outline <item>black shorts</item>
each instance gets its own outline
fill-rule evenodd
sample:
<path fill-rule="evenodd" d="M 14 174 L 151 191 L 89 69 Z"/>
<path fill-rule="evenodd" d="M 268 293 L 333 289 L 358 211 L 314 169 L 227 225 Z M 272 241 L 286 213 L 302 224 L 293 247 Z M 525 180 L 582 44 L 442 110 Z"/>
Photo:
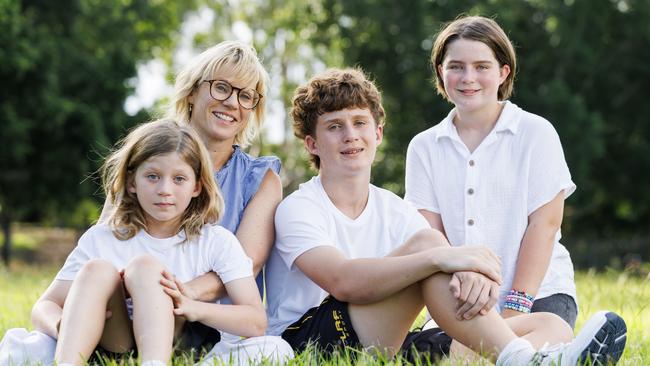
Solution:
<path fill-rule="evenodd" d="M 323 300 L 319 306 L 312 308 L 305 313 L 299 320 L 288 326 L 281 336 L 290 344 L 292 348 L 298 352 L 303 352 L 308 345 L 312 345 L 322 352 L 331 353 L 338 349 L 346 347 L 361 348 L 362 346 L 355 331 L 352 326 L 348 310 L 348 303 L 339 301 L 331 296 L 329 296 Z"/>
<path fill-rule="evenodd" d="M 221 339 L 219 331 L 211 327 L 198 322 L 185 322 L 182 333 L 178 341 L 178 345 L 181 350 L 188 351 L 194 350 L 198 354 L 204 351 L 210 351 L 216 343 L 218 343 Z"/>
<path fill-rule="evenodd" d="M 420 364 L 425 365 L 435 362 L 437 360 L 449 355 L 452 338 L 447 335 L 441 328 L 435 327 L 425 330 L 417 329 L 408 333 L 402 346 L 400 351 L 405 358 L 411 363 L 417 364 L 419 359 Z"/>

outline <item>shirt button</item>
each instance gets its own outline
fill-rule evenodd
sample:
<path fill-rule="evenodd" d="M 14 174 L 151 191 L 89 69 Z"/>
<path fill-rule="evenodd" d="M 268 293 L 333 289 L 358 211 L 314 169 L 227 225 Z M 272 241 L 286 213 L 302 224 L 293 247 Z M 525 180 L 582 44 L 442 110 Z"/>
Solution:
<path fill-rule="evenodd" d="M 475 165 L 475 161 L 474 160 L 470 160 L 469 163 L 470 166 L 474 166 Z"/>
<path fill-rule="evenodd" d="M 469 226 L 473 226 L 475 222 L 474 221 L 473 219 L 469 219 L 467 222 L 467 223 Z"/>
<path fill-rule="evenodd" d="M 468 194 L 470 195 L 474 194 L 474 190 L 473 188 L 469 188 L 467 191 Z"/>

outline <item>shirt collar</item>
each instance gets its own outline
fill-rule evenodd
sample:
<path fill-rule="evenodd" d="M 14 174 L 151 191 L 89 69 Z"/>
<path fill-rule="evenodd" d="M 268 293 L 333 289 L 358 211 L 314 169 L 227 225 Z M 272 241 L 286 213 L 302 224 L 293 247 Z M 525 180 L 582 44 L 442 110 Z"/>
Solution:
<path fill-rule="evenodd" d="M 507 131 L 513 134 L 517 134 L 519 123 L 519 107 L 509 101 L 503 101 L 504 106 L 498 119 L 493 131 L 497 133 Z M 457 130 L 453 122 L 453 118 L 456 113 L 456 108 L 453 108 L 440 124 L 440 128 L 436 137 L 436 140 L 445 137 L 453 139 L 460 139 L 458 135 Z"/>

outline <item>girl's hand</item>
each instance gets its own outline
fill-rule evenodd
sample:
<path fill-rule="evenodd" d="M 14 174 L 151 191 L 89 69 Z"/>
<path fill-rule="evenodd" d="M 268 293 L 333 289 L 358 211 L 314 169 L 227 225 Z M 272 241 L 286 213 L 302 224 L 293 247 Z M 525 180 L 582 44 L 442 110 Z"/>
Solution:
<path fill-rule="evenodd" d="M 166 270 L 162 272 L 163 277 L 160 282 L 166 294 L 170 296 L 174 305 L 174 315 L 183 317 L 187 320 L 192 322 L 197 320 L 197 316 L 193 310 L 194 310 L 195 301 L 185 295 L 185 286 L 179 281 L 169 272 Z"/>
<path fill-rule="evenodd" d="M 480 273 L 464 271 L 453 273 L 449 286 L 454 298 L 458 299 L 458 307 L 456 317 L 458 320 L 471 319 L 479 314 L 484 315 L 495 305 L 498 300 L 499 292 L 499 285 Z"/>

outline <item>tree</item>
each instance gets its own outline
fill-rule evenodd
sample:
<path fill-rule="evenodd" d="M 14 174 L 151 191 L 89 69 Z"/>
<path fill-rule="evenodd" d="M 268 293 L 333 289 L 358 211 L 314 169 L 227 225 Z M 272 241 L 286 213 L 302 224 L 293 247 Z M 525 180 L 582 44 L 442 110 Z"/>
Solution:
<path fill-rule="evenodd" d="M 183 13 L 192 3 L 180 5 L 173 1 L 150 2 L 145 0 L 114 2 L 87 0 L 37 1 L 0 0 L 0 60 L 0 79 L 4 85 L 0 92 L 0 113 L 4 122 L 0 134 L 0 218 L 5 236 L 4 257 L 8 262 L 10 239 L 10 223 L 17 219 L 38 220 L 48 219 L 61 223 L 83 198 L 91 197 L 98 189 L 93 181 L 84 179 L 98 168 L 100 157 L 126 128 L 144 119 L 144 115 L 128 117 L 123 109 L 124 100 L 131 91 L 127 81 L 134 76 L 137 62 L 159 49 L 170 47 L 173 41 L 172 32 L 179 28 Z"/>

